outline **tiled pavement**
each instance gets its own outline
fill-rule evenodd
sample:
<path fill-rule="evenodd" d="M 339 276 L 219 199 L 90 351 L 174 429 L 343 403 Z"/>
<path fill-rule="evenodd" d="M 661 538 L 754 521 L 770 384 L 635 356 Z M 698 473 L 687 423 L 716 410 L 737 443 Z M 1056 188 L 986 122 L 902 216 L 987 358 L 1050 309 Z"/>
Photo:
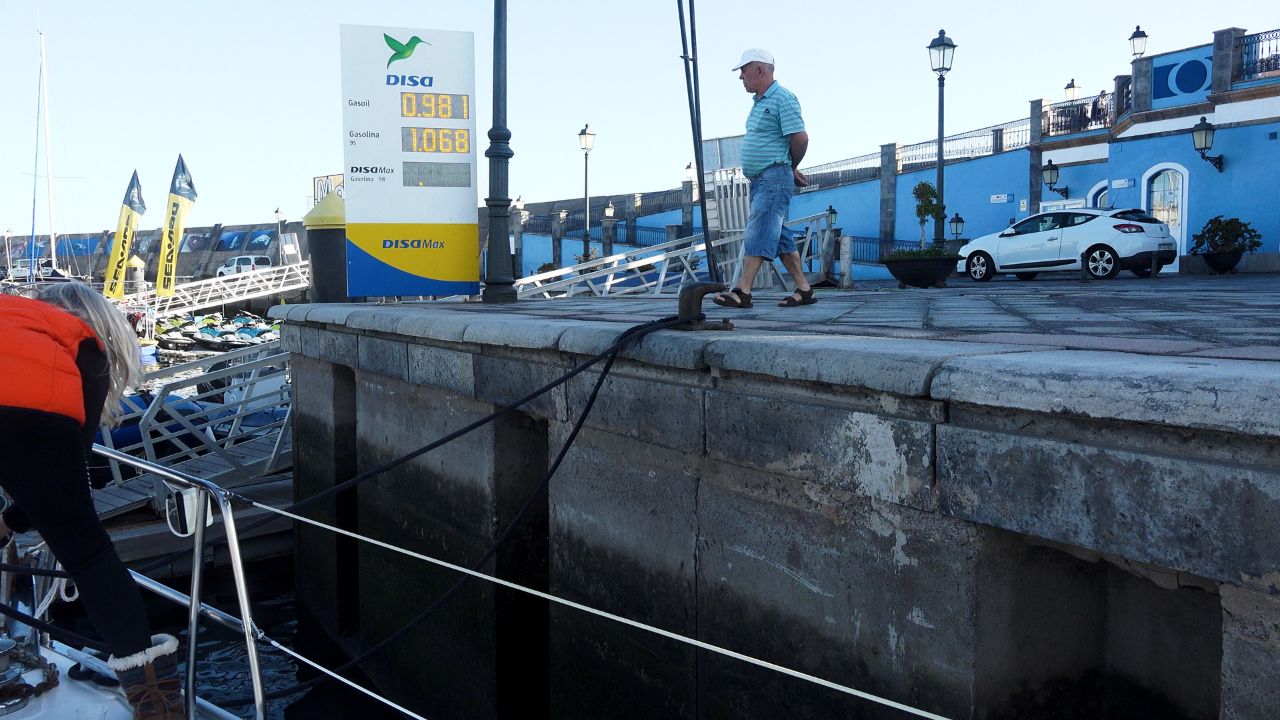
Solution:
<path fill-rule="evenodd" d="M 1065 348 L 1280 361 L 1280 275 L 1171 276 L 1149 281 L 1124 276 L 1110 281 L 1081 282 L 1073 274 L 1026 282 L 1004 277 L 982 284 L 954 277 L 947 288 L 900 290 L 891 282 L 867 282 L 852 291 L 820 290 L 818 304 L 795 308 L 777 308 L 782 292 L 757 292 L 753 309 L 731 310 L 704 303 L 709 319 L 730 318 L 737 327 L 781 332 L 835 334 L 1056 346 Z M 462 305 L 469 309 L 589 320 L 634 323 L 676 313 L 675 297 L 599 298 L 588 297 L 522 301 L 513 306 Z"/>

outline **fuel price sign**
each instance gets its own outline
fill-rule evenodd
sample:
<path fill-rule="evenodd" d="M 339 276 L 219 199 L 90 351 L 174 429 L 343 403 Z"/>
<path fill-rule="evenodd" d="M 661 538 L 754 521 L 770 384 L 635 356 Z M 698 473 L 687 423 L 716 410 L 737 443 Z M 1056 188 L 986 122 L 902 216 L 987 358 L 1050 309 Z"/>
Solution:
<path fill-rule="evenodd" d="M 474 100 L 474 37 L 468 32 L 343 25 L 341 29 L 348 295 L 362 296 L 474 294 L 479 291 L 479 261 Z"/>

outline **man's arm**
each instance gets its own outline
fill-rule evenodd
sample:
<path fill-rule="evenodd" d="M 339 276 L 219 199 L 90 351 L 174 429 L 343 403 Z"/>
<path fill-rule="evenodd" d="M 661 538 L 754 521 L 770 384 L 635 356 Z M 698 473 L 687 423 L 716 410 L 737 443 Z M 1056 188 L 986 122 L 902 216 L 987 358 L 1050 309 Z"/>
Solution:
<path fill-rule="evenodd" d="M 788 135 L 789 145 L 789 152 L 796 186 L 804 187 L 808 185 L 808 180 L 799 170 L 800 163 L 807 152 L 809 138 L 806 131 L 802 131 Z"/>

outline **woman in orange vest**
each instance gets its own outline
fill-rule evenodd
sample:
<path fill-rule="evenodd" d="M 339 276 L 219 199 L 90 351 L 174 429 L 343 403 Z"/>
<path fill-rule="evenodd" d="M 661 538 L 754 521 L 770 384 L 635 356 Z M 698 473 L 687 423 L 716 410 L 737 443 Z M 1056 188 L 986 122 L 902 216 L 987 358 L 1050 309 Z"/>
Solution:
<path fill-rule="evenodd" d="M 38 300 L 0 294 L 0 458 L 0 484 L 16 504 L 0 518 L 0 532 L 37 530 L 60 563 L 72 576 L 90 619 L 113 652 L 108 664 L 117 672 L 137 719 L 168 720 L 186 717 L 176 670 L 177 640 L 169 635 L 152 635 L 142 598 L 99 520 L 91 498 L 86 457 L 98 426 L 118 420 L 121 395 L 139 379 L 137 338 L 120 311 L 104 297 L 78 281 L 49 285 Z"/>

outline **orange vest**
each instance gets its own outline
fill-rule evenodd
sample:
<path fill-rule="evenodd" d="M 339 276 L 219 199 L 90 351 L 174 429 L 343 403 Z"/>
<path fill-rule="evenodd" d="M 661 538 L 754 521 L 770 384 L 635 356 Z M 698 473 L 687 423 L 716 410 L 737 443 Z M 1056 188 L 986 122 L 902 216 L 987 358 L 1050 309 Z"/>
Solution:
<path fill-rule="evenodd" d="M 84 400 L 80 372 L 75 364 L 81 341 L 98 337 L 85 322 L 45 302 L 0 293 L 0 405 L 48 412 L 73 418 L 82 426 L 85 421 Z"/>

